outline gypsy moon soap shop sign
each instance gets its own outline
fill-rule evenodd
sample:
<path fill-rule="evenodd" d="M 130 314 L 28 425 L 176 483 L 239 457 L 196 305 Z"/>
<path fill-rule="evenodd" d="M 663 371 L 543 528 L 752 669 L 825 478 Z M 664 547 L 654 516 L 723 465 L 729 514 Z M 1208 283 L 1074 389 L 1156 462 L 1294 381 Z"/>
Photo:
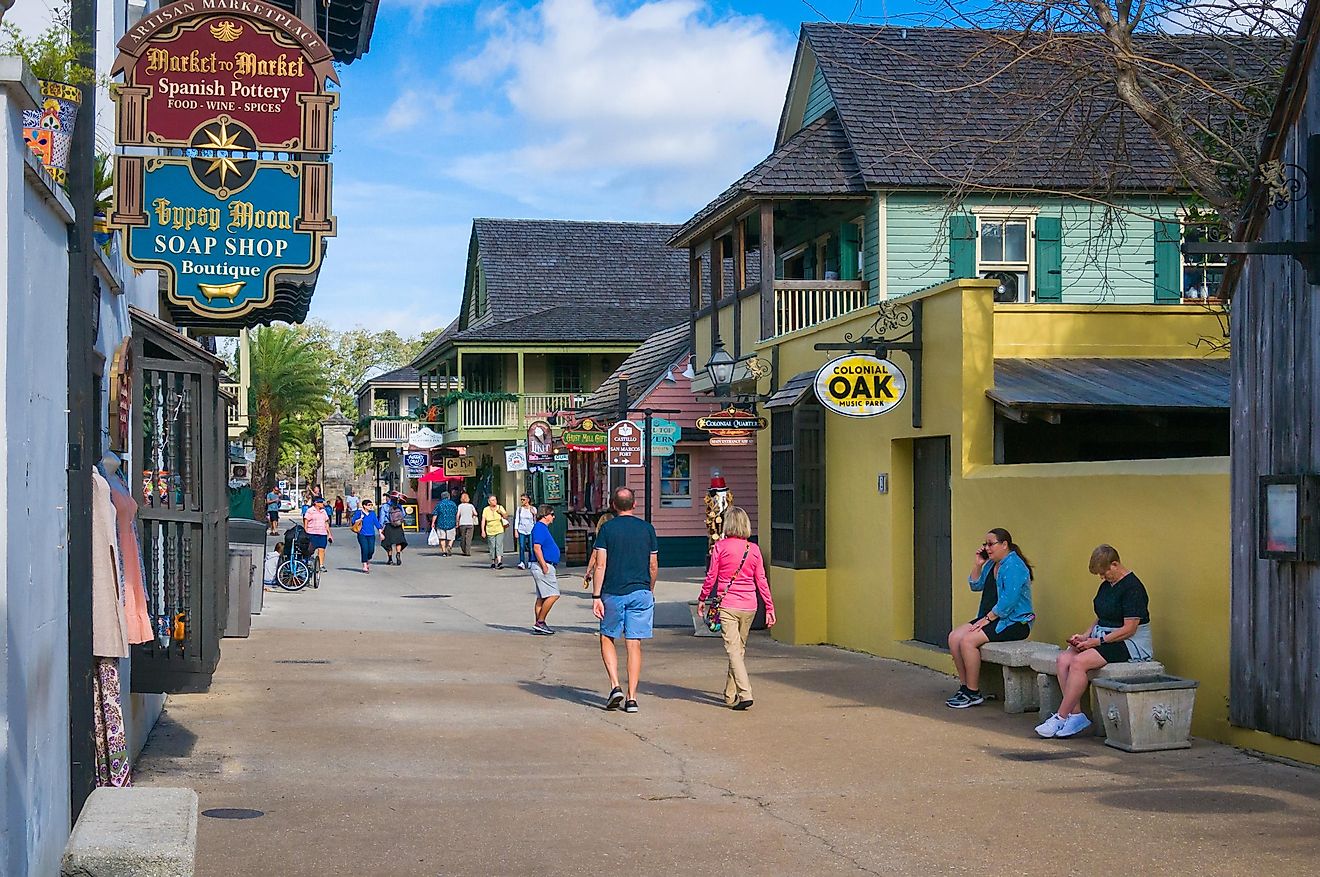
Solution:
<path fill-rule="evenodd" d="M 122 180 L 141 180 L 138 203 L 131 203 L 131 186 L 120 194 L 120 207 L 111 220 L 127 230 L 127 258 L 137 267 L 162 269 L 167 275 L 170 300 L 200 314 L 232 319 L 273 303 L 277 272 L 312 272 L 320 265 L 323 235 L 333 232 L 333 220 L 325 215 L 328 204 L 328 164 L 245 160 L 240 179 L 228 181 L 238 188 L 205 186 L 196 176 L 193 162 L 209 163 L 212 159 L 119 157 Z"/>

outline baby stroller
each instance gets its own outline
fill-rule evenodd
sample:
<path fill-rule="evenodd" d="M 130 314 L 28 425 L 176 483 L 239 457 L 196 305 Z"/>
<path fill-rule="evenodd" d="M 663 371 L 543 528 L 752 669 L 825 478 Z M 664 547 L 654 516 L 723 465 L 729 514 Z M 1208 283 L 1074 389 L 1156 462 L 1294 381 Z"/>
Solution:
<path fill-rule="evenodd" d="M 295 524 L 284 534 L 284 551 L 276 575 L 276 582 L 282 588 L 288 591 L 300 591 L 310 583 L 314 589 L 319 587 L 319 566 L 311 546 L 309 535 L 301 525 Z"/>

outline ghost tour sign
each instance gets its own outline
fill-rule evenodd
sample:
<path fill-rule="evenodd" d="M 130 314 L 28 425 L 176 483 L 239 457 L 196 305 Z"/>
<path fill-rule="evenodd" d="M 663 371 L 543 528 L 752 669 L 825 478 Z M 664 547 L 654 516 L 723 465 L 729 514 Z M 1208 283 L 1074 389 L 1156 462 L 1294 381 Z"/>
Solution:
<path fill-rule="evenodd" d="M 851 417 L 868 417 L 883 414 L 895 408 L 906 394 L 906 377 L 900 368 L 889 360 L 863 354 L 849 354 L 827 362 L 816 374 L 815 390 L 820 403 L 829 410 Z"/>
<path fill-rule="evenodd" d="M 123 36 L 112 72 L 125 78 L 116 88 L 116 143 L 126 146 L 168 149 L 165 155 L 118 155 L 115 162 L 115 202 L 109 223 L 125 231 L 127 259 L 137 268 L 161 270 L 168 302 L 216 325 L 252 325 L 263 322 L 262 312 L 276 303 L 282 275 L 312 275 L 319 269 L 324 239 L 335 234 L 329 163 L 315 160 L 331 152 L 333 114 L 339 100 L 328 84 L 337 82 L 331 51 L 310 26 L 296 16 L 258 0 L 178 0 L 143 18 Z"/>

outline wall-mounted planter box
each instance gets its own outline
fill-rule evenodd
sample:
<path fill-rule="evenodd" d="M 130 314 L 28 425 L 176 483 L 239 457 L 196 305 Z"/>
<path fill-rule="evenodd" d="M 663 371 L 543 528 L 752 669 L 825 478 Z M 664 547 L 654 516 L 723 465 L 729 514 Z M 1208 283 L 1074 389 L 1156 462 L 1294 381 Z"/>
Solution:
<path fill-rule="evenodd" d="M 1094 679 L 1093 684 L 1099 701 L 1099 713 L 1104 725 L 1107 745 L 1129 752 L 1141 752 L 1190 748 L 1189 738 L 1197 681 L 1165 675 L 1134 679 Z"/>

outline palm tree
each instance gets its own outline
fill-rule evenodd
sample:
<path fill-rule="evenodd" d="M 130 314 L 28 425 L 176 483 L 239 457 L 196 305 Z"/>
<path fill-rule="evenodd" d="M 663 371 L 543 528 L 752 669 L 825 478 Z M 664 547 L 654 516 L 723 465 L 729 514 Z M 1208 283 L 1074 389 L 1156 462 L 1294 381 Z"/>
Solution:
<path fill-rule="evenodd" d="M 299 328 L 270 326 L 254 333 L 251 352 L 251 369 L 252 379 L 249 401 L 257 457 L 254 468 L 254 515 L 264 517 L 265 495 L 276 482 L 282 432 L 290 419 L 302 416 L 315 416 L 328 410 L 327 388 L 329 384 L 324 356 Z"/>

